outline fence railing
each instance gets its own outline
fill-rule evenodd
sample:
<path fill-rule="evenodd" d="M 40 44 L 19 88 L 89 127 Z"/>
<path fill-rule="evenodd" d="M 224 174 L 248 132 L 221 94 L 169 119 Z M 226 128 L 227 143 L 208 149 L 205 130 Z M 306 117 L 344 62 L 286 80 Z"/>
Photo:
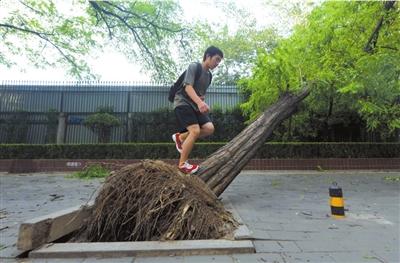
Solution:
<path fill-rule="evenodd" d="M 52 143 L 54 139 L 54 130 L 58 130 L 56 137 L 60 135 L 60 128 L 65 129 L 64 134 L 60 140 L 64 143 L 97 143 L 97 137 L 81 123 L 90 114 L 94 113 L 100 107 L 105 106 L 112 107 L 115 114 L 121 121 L 122 126 L 113 129 L 111 142 L 123 142 L 131 140 L 129 120 L 130 113 L 149 112 L 165 109 L 172 110 L 172 105 L 167 99 L 169 88 L 169 84 L 153 83 L 125 82 L 65 82 L 43 81 L 1 81 L 0 86 L 0 143 Z M 236 86 L 211 86 L 207 92 L 207 102 L 212 108 L 217 106 L 225 110 L 237 106 L 242 100 Z M 49 119 L 49 114 L 64 114 L 62 119 L 58 118 L 57 128 Z M 60 120 L 65 121 L 65 125 L 60 125 Z"/>

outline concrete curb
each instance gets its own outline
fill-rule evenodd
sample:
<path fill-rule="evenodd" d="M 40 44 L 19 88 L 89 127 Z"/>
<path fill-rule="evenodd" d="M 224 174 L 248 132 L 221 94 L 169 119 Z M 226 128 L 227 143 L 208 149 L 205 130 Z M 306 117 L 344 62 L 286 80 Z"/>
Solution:
<path fill-rule="evenodd" d="M 210 255 L 250 253 L 255 253 L 253 242 L 245 240 L 236 241 L 226 240 L 184 240 L 182 241 L 153 241 L 131 242 L 103 242 L 81 243 L 67 243 L 47 244 L 36 250 L 32 251 L 28 256 L 32 258 L 76 258 L 99 257 L 105 258 L 116 257 L 145 257 L 168 256 L 181 256 L 204 255 Z"/>

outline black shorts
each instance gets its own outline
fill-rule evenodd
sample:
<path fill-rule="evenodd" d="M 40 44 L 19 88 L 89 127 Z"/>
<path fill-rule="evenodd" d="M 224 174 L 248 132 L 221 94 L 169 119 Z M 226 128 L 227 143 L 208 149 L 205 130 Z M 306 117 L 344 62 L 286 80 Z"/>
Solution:
<path fill-rule="evenodd" d="M 174 110 L 178 125 L 179 129 L 179 132 L 185 132 L 187 131 L 187 127 L 194 124 L 199 124 L 200 127 L 209 122 L 211 122 L 211 118 L 210 118 L 208 113 L 203 114 L 194 110 L 191 106 L 179 106 L 174 109 Z"/>

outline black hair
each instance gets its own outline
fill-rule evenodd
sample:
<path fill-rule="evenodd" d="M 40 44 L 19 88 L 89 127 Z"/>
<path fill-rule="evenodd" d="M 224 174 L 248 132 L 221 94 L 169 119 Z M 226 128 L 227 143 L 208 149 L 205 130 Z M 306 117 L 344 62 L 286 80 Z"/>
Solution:
<path fill-rule="evenodd" d="M 203 60 L 204 62 L 206 59 L 207 55 L 211 57 L 215 56 L 213 55 L 219 55 L 222 59 L 223 57 L 223 52 L 218 48 L 214 46 L 209 46 L 211 47 L 208 47 L 204 53 Z"/>

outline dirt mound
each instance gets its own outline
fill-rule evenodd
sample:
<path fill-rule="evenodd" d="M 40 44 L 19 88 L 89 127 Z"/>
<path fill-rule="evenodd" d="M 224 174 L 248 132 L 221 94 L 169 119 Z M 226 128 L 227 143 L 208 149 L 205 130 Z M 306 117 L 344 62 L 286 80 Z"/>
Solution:
<path fill-rule="evenodd" d="M 111 174 L 106 180 L 95 201 L 93 212 L 81 229 L 78 240 L 96 242 L 131 241 L 172 240 L 213 239 L 226 237 L 232 233 L 237 224 L 230 213 L 224 209 L 222 204 L 202 180 L 194 176 L 184 175 L 175 167 L 160 161 L 145 160 L 139 163 L 126 166 Z"/>

